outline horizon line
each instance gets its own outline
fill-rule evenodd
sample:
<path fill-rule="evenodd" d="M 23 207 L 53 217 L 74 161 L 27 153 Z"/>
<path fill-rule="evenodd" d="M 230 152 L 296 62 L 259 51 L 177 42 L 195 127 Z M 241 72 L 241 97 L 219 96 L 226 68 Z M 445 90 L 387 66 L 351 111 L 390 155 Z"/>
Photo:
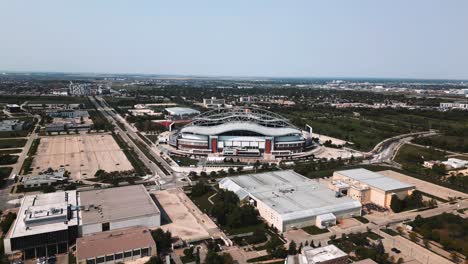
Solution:
<path fill-rule="evenodd" d="M 308 76 L 273 76 L 251 75 L 227 75 L 205 74 L 172 74 L 150 73 L 134 73 L 112 72 L 104 72 L 58 71 L 37 71 L 15 70 L 0 70 L 1 75 L 0 76 L 6 73 L 23 74 L 68 74 L 91 75 L 116 75 L 139 76 L 151 76 L 158 77 L 156 76 L 179 77 L 206 78 L 219 78 L 217 79 L 228 78 L 250 79 L 254 78 L 277 79 L 332 79 L 336 80 L 345 79 L 384 80 L 414 80 L 437 81 L 451 81 L 466 82 L 468 79 L 454 78 L 433 78 L 411 77 L 368 77 L 362 76 L 358 77 L 344 76 L 314 76 L 316 77 Z"/>

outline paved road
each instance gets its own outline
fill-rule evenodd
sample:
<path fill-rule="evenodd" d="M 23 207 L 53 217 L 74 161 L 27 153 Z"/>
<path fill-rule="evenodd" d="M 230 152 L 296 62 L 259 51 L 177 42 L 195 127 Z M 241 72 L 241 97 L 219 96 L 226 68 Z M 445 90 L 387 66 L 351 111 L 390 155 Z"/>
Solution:
<path fill-rule="evenodd" d="M 371 163 L 388 162 L 392 163 L 393 158 L 399 149 L 402 145 L 409 142 L 417 136 L 422 137 L 432 136 L 437 135 L 437 132 L 431 131 L 425 131 L 421 132 L 413 133 L 401 135 L 386 139 L 383 141 L 377 144 L 371 152 L 368 153 L 372 155 L 372 157 L 370 161 Z"/>
<path fill-rule="evenodd" d="M 128 144 L 134 148 L 139 157 L 152 172 L 152 178 L 148 179 L 148 181 L 157 180 L 163 185 L 176 185 L 177 179 L 177 173 L 175 173 L 171 167 L 164 159 L 159 156 L 159 152 L 155 151 L 155 146 L 149 145 L 137 135 L 137 130 L 132 126 L 122 117 L 116 113 L 113 108 L 109 106 L 105 100 L 101 97 L 95 96 L 97 97 L 88 97 L 91 101 L 102 114 L 114 125 L 117 132 L 123 139 Z M 140 149 L 130 137 L 134 139 L 142 144 L 146 145 L 150 155 L 156 159 L 169 173 L 167 174 L 160 169 L 158 165 L 154 164 Z M 117 123 L 117 122 L 124 125 L 125 129 L 124 131 Z"/>
<path fill-rule="evenodd" d="M 338 226 L 336 226 L 329 228 L 330 232 L 322 234 L 309 236 L 308 240 L 312 239 L 317 242 L 320 241 L 322 245 L 326 244 L 329 240 L 329 236 L 335 235 L 339 238 L 343 234 L 355 233 L 360 232 L 366 232 L 368 227 L 375 232 L 379 232 L 380 229 L 388 225 L 394 225 L 406 221 L 414 220 L 417 215 L 421 215 L 423 217 L 429 217 L 441 214 L 441 213 L 445 212 L 449 213 L 460 208 L 468 208 L 468 200 L 462 200 L 455 204 L 448 204 L 450 203 L 439 204 L 438 207 L 430 210 L 422 211 L 414 211 L 404 212 L 396 214 L 392 214 L 387 216 L 375 216 L 371 215 L 365 216 L 371 221 L 367 224 L 361 224 L 358 226 L 343 229 Z M 296 241 L 296 243 L 302 242 L 304 241 Z"/>
<path fill-rule="evenodd" d="M 9 167 L 13 167 L 10 177 L 6 182 L 5 186 L 0 189 L 0 211 L 9 208 L 13 208 L 15 204 L 9 204 L 8 202 L 11 198 L 15 199 L 18 198 L 18 195 L 11 195 L 10 192 L 11 188 L 14 184 L 14 176 L 19 174 L 24 161 L 26 158 L 30 148 L 34 140 L 38 138 L 38 136 L 35 132 L 37 127 L 39 126 L 40 120 L 40 115 L 35 117 L 39 119 L 29 136 L 25 145 L 22 149 L 22 151 L 19 155 L 17 162 Z"/>

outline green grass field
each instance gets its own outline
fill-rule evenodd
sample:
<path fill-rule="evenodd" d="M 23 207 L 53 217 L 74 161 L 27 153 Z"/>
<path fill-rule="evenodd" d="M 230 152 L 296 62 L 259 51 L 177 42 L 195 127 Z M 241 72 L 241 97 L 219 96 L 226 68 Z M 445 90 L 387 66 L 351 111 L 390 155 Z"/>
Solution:
<path fill-rule="evenodd" d="M 0 142 L 0 149 L 5 148 L 15 148 L 24 147 L 27 141 L 26 139 L 1 139 Z"/>
<path fill-rule="evenodd" d="M 405 144 L 399 150 L 394 160 L 404 166 L 407 165 L 417 165 L 422 166 L 422 163 L 427 160 L 441 160 L 445 159 L 446 153 L 441 152 L 431 148 L 426 148 Z"/>

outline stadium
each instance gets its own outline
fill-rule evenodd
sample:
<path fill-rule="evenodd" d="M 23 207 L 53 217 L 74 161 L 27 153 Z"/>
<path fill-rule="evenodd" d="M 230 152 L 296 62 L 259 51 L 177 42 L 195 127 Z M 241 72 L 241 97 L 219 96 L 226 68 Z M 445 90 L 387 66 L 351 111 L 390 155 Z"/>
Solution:
<path fill-rule="evenodd" d="M 192 122 L 183 127 L 171 135 L 169 143 L 181 151 L 192 154 L 200 154 L 217 153 L 217 155 L 230 156 L 246 156 L 259 157 L 264 155 L 283 156 L 288 156 L 300 154 L 313 147 L 312 139 L 310 131 L 304 131 L 291 124 L 286 118 L 266 110 L 255 108 L 236 107 L 234 108 L 222 108 L 209 111 L 193 118 Z"/>

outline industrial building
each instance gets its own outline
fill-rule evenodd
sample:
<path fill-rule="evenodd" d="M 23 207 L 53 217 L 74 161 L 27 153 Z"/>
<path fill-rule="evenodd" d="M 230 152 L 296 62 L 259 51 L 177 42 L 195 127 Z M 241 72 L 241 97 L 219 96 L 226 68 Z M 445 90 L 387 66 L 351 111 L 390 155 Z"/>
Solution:
<path fill-rule="evenodd" d="M 22 200 L 20 208 L 15 221 L 10 229 L 7 233 L 4 239 L 5 254 L 11 254 L 15 252 L 21 252 L 23 255 L 23 259 L 27 259 L 53 255 L 67 252 L 69 245 L 74 244 L 78 234 L 78 203 L 76 191 L 59 192 L 43 194 L 29 195 L 25 196 Z"/>
<path fill-rule="evenodd" d="M 274 226 L 281 232 L 294 228 L 299 228 L 307 226 L 315 225 L 322 228 L 336 224 L 337 220 L 351 217 L 361 215 L 361 203 L 348 197 L 339 197 L 325 185 L 316 180 L 309 179 L 291 170 L 278 171 L 224 178 L 219 183 L 219 187 L 236 193 L 240 200 L 253 204 L 258 210 L 260 215 L 269 224 Z"/>
<path fill-rule="evenodd" d="M 151 233 L 148 229 L 141 227 L 132 227 L 130 228 L 118 229 L 114 231 L 110 231 L 92 234 L 77 239 L 76 246 L 76 258 L 78 264 L 91 264 L 102 263 L 106 264 L 111 263 L 124 263 L 144 257 L 156 255 L 157 251 L 155 242 L 152 237 Z"/>
<path fill-rule="evenodd" d="M 0 131 L 19 131 L 23 130 L 25 126 L 25 122 L 17 119 L 8 119 L 0 121 Z"/>
<path fill-rule="evenodd" d="M 89 117 L 89 115 L 88 111 L 84 110 L 74 110 L 64 109 L 58 110 L 54 109 L 56 110 L 50 110 L 46 111 L 47 115 L 51 117 L 62 118 L 74 118 Z"/>
<path fill-rule="evenodd" d="M 17 104 L 7 104 L 5 107 L 5 108 L 8 112 L 13 113 L 21 112 L 21 107 Z"/>
<path fill-rule="evenodd" d="M 403 199 L 412 193 L 415 188 L 415 186 L 407 184 L 397 180 L 384 176 L 384 175 L 361 168 L 353 169 L 334 172 L 332 179 L 331 185 L 330 187 L 342 195 L 347 196 L 364 204 L 372 203 L 382 207 L 389 208 L 390 206 L 392 195 L 396 195 L 399 199 Z"/>
<path fill-rule="evenodd" d="M 182 120 L 191 119 L 192 117 L 200 114 L 200 111 L 191 108 L 183 107 L 171 107 L 169 108 L 165 108 L 165 112 L 167 112 L 166 119 L 173 120 Z"/>
<path fill-rule="evenodd" d="M 303 131 L 290 123 L 283 117 L 268 111 L 257 108 L 237 107 L 235 108 L 222 108 L 206 112 L 194 118 L 191 123 L 185 126 L 171 136 L 169 142 L 173 146 L 182 151 L 192 154 L 200 154 L 217 153 L 217 155 L 230 156 L 246 156 L 259 157 L 266 154 L 276 156 L 288 156 L 301 153 L 313 147 L 312 138 L 310 131 Z"/>
<path fill-rule="evenodd" d="M 160 226 L 160 221 L 161 215 L 159 210 L 148 193 L 143 185 L 133 185 L 124 187 L 105 189 L 101 189 L 89 191 L 84 191 L 79 193 L 80 206 L 83 208 L 80 213 L 81 224 L 79 230 L 80 235 L 84 235 L 101 232 L 130 227 L 139 226 L 150 228 L 154 228 Z"/>
<path fill-rule="evenodd" d="M 214 97 L 213 97 L 209 99 L 203 99 L 203 104 L 205 108 L 219 108 L 224 106 L 225 104 L 225 99 L 221 99 Z"/>
<path fill-rule="evenodd" d="M 23 176 L 21 180 L 21 182 L 25 188 L 41 187 L 42 186 L 52 185 L 56 183 L 61 182 L 68 180 L 68 179 L 65 175 L 65 169 L 62 167 L 57 170 L 58 171 L 46 172 L 43 174 L 32 176 Z"/>
<path fill-rule="evenodd" d="M 344 252 L 334 245 L 327 245 L 327 246 L 315 248 L 308 246 L 303 247 L 300 253 L 296 255 L 290 256 L 286 259 L 286 264 L 348 264 L 348 255 Z"/>

